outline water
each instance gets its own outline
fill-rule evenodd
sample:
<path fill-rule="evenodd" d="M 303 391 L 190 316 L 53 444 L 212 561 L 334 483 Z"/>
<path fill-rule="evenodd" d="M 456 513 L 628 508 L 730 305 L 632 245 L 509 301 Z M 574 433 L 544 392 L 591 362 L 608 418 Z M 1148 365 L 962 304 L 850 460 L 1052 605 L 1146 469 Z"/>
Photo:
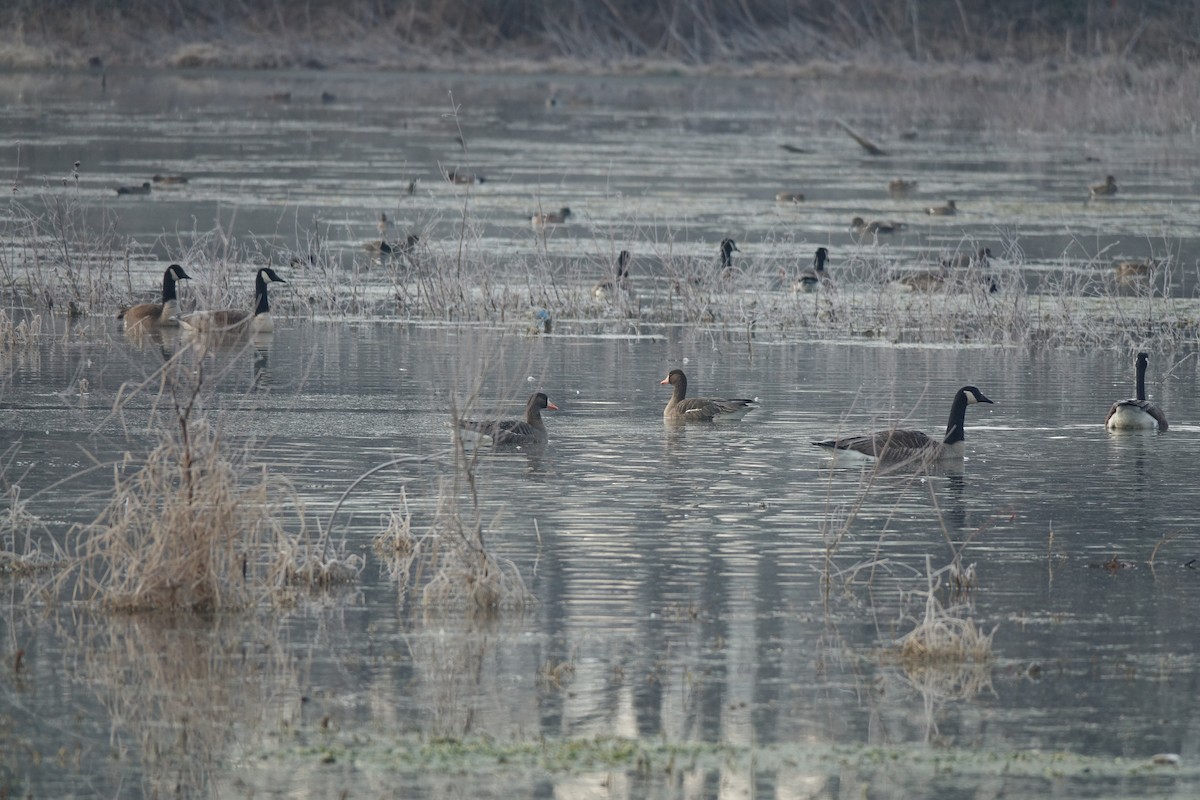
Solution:
<path fill-rule="evenodd" d="M 526 334 L 524 324 L 312 318 L 294 312 L 306 280 L 296 273 L 277 298 L 276 334 L 257 348 L 216 348 L 202 358 L 213 392 L 204 402 L 235 444 L 292 484 L 308 510 L 368 563 L 355 586 L 249 615 L 121 617 L 24 601 L 26 582 L 11 581 L 3 634 L 3 784 L 39 796 L 152 792 L 225 795 L 618 796 L 976 796 L 981 785 L 1017 795 L 1190 797 L 1196 793 L 1197 597 L 1194 456 L 1197 372 L 1194 347 L 1152 353 L 1148 390 L 1172 420 L 1168 434 L 1107 434 L 1101 425 L 1110 403 L 1132 393 L 1131 352 L 975 344 L 896 346 L 881 340 L 815 341 L 696 325 L 562 321 L 551 336 Z M 534 246 L 527 219 L 535 204 L 575 207 L 584 221 L 553 232 L 545 246 L 588 259 L 670 227 L 695 254 L 712 250 L 732 218 L 746 259 L 773 258 L 773 236 L 850 248 L 843 217 L 899 210 L 841 134 L 783 115 L 784 101 L 722 82 L 582 81 L 570 88 L 593 99 L 549 111 L 542 81 L 405 80 L 402 103 L 384 77 L 328 76 L 338 102 L 322 106 L 310 78 L 113 80 L 107 99 L 49 80 L 5 111 L 22 140 L 22 175 L 51 174 L 87 148 L 80 192 L 92 203 L 143 173 L 187 171 L 188 188 L 117 206 L 121 233 L 148 244 L 134 274 L 154 278 L 179 219 L 225 220 L 230 227 L 286 240 L 294 219 L 337 219 L 349 261 L 382 209 L 442 248 L 463 195 L 434 181 L 428 165 L 456 154 L 445 91 L 452 83 L 481 171 L 500 176 L 471 194 L 496 253 Z M 0 441 L 19 444 L 3 470 L 54 534 L 95 517 L 112 483 L 106 466 L 47 491 L 64 477 L 148 448 L 152 394 L 130 392 L 184 345 L 176 334 L 130 339 L 95 315 L 4 353 Z M 489 621 L 427 610 L 389 579 L 370 543 L 405 493 L 417 529 L 429 523 L 450 458 L 449 410 L 477 392 L 474 410 L 496 407 L 515 415 L 536 389 L 555 401 L 545 451 L 484 455 L 476 472 L 487 544 L 519 573 L 537 602 Z M 1035 203 L 1095 228 L 1088 242 L 1135 241 L 1151 207 L 1170 215 L 1181 255 L 1194 245 L 1187 194 L 1194 168 L 1154 169 L 1170 142 L 1104 141 L 1106 151 L 1144 158 L 1147 189 L 1122 206 L 1086 207 L 1070 194 L 1095 168 L 1056 158 L 1067 145 L 1047 137 L 1032 147 L 1030 174 L 1052 173 L 1054 199 Z M 996 403 L 969 408 L 964 468 L 920 478 L 833 465 L 810 441 L 904 422 L 933 434 L 942 432 L 954 390 L 975 383 Z M 888 649 L 923 612 L 926 562 L 939 569 L 960 550 L 978 583 L 964 601 L 975 624 L 995 634 L 992 661 L 979 669 L 906 670 Z M 592 762 L 549 771 L 517 754 L 439 756 L 419 748 L 439 736 L 486 744 L 581 742 L 614 735 L 639 741 L 647 764 Z M 661 416 L 669 391 L 658 383 L 673 366 L 686 369 L 692 395 L 757 396 L 761 406 L 736 425 L 666 427 Z M 762 129 L 845 155 L 841 171 L 796 170 L 803 190 L 820 198 L 796 210 L 773 205 L 780 150 L 762 145 Z M 953 237 L 989 235 L 1026 201 L 982 199 L 967 219 L 929 221 L 893 249 L 928 252 Z M 942 168 L 933 146 L 913 167 L 930 194 L 964 186 L 968 170 L 1001 187 L 1020 137 L 976 132 L 1010 148 L 992 162 L 966 147 L 945 187 L 916 169 Z M 1062 256 L 1064 228 L 1033 209 L 1019 226 L 1030 272 Z M 728 753 L 653 751 L 657 744 L 722 744 Z M 1181 768 L 1135 768 L 1160 751 L 1181 754 Z M 276 83 L 294 88 L 286 108 L 260 102 Z M 419 456 L 370 477 L 342 499 L 353 481 L 389 459 Z M 414 201 L 396 191 L 417 173 L 424 190 Z"/>

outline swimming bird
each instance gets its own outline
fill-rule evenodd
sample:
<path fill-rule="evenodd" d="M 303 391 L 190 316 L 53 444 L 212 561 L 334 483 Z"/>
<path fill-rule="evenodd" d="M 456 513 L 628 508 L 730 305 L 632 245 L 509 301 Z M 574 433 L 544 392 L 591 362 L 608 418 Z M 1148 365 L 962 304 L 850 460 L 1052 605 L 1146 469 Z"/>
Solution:
<path fill-rule="evenodd" d="M 756 405 L 756 400 L 743 398 L 727 399 L 703 398 L 686 398 L 687 378 L 682 370 L 674 369 L 660 383 L 660 385 L 671 385 L 673 389 L 672 396 L 664 410 L 664 418 L 671 421 L 702 422 L 739 419 Z"/>
<path fill-rule="evenodd" d="M 1125 284 L 1132 283 L 1150 277 L 1154 270 L 1154 263 L 1150 261 L 1136 261 L 1128 260 L 1117 262 L 1114 266 L 1114 271 L 1117 282 Z"/>
<path fill-rule="evenodd" d="M 812 292 L 818 289 L 822 283 L 826 283 L 829 279 L 825 266 L 828 256 L 828 250 L 824 247 L 818 247 L 815 253 L 812 265 L 800 275 L 792 287 L 794 292 Z"/>
<path fill-rule="evenodd" d="M 394 229 L 394 224 L 387 216 L 385 212 L 381 212 L 379 219 L 377 223 L 377 228 L 382 239 L 386 240 Z"/>
<path fill-rule="evenodd" d="M 792 192 L 779 192 L 776 196 L 776 201 L 782 203 L 797 203 L 804 202 L 806 196 L 802 193 Z"/>
<path fill-rule="evenodd" d="M 872 221 L 868 223 L 861 216 L 857 216 L 852 219 L 849 228 L 850 232 L 860 236 L 868 234 L 890 234 L 902 229 L 905 227 L 903 223 L 899 223 L 888 221 Z"/>
<path fill-rule="evenodd" d="M 486 177 L 473 173 L 467 173 L 456 170 L 451 170 L 446 173 L 447 179 L 452 183 L 459 185 L 481 184 L 486 182 Z"/>
<path fill-rule="evenodd" d="M 161 294 L 161 303 L 144 303 L 135 305 L 119 313 L 117 319 L 123 319 L 126 331 L 137 328 L 144 329 L 165 326 L 173 326 L 177 324 L 175 317 L 177 309 L 176 281 L 190 278 L 179 264 L 172 264 L 164 271 Z"/>
<path fill-rule="evenodd" d="M 464 439 L 469 439 L 475 446 L 490 444 L 494 446 L 521 446 L 545 444 L 548 437 L 541 414 L 541 410 L 559 410 L 555 404 L 551 403 L 545 393 L 538 392 L 531 395 L 527 403 L 523 420 L 507 419 L 459 420 L 457 426 L 464 435 Z"/>
<path fill-rule="evenodd" d="M 949 216 L 956 215 L 957 211 L 955 200 L 947 200 L 946 204 L 942 206 L 938 206 L 930 207 L 926 209 L 927 214 L 935 216 Z"/>
<path fill-rule="evenodd" d="M 531 218 L 531 223 L 535 226 L 539 226 L 551 224 L 560 224 L 565 223 L 572 214 L 571 208 L 566 207 L 562 207 L 558 212 L 543 212 L 535 213 Z"/>
<path fill-rule="evenodd" d="M 901 285 L 911 290 L 921 292 L 932 292 L 942 289 L 946 284 L 950 273 L 944 264 L 933 269 L 912 270 L 901 273 L 894 279 Z"/>
<path fill-rule="evenodd" d="M 117 195 L 148 195 L 152 192 L 151 183 L 147 181 L 138 186 L 123 186 L 117 187 L 115 191 Z"/>
<path fill-rule="evenodd" d="M 959 389 L 954 397 L 945 435 L 940 442 L 920 431 L 900 429 L 884 430 L 865 435 L 839 438 L 813 442 L 817 446 L 839 451 L 851 451 L 887 463 L 908 462 L 919 462 L 928 463 L 941 460 L 963 458 L 965 450 L 964 425 L 967 405 L 982 403 L 993 404 L 978 388 L 968 385 Z"/>
<path fill-rule="evenodd" d="M 414 234 L 408 234 L 403 242 L 392 244 L 384 240 L 370 241 L 363 244 L 363 249 L 370 254 L 378 256 L 381 262 L 397 254 L 411 254 L 419 242 L 419 237 Z"/>
<path fill-rule="evenodd" d="M 1162 409 L 1157 405 L 1147 400 L 1145 392 L 1145 375 L 1148 363 L 1148 354 L 1140 351 L 1135 359 L 1136 377 L 1136 397 L 1116 402 L 1111 407 L 1105 422 L 1106 428 L 1110 430 L 1156 430 L 1163 431 L 1168 430 L 1168 422 Z"/>
<path fill-rule="evenodd" d="M 255 333 L 267 333 L 273 331 L 273 324 L 268 297 L 268 284 L 273 282 L 286 283 L 271 267 L 263 267 L 257 271 L 255 281 L 255 305 L 252 312 L 245 309 L 225 309 L 201 311 L 180 317 L 179 322 L 182 327 L 190 331 L 212 334 L 229 334 L 246 332 Z"/>
<path fill-rule="evenodd" d="M 615 268 L 615 275 L 601 279 L 593 288 L 592 293 L 597 300 L 610 300 L 621 294 L 627 294 L 632 289 L 629 274 L 630 251 L 623 250 L 619 253 Z"/>
<path fill-rule="evenodd" d="M 896 198 L 902 198 L 906 197 L 918 187 L 918 181 L 898 178 L 889 181 L 887 188 L 889 196 Z"/>
<path fill-rule="evenodd" d="M 942 259 L 941 263 L 944 267 L 952 269 L 978 268 L 981 269 L 988 267 L 989 261 L 992 256 L 990 248 L 980 248 L 974 255 L 967 253 L 956 253 L 946 258 Z"/>
<path fill-rule="evenodd" d="M 180 185 L 187 184 L 189 180 L 187 176 L 175 174 L 171 174 L 165 175 L 161 174 L 157 174 L 152 177 L 153 183 L 161 185 Z"/>
<path fill-rule="evenodd" d="M 1089 188 L 1089 198 L 1094 199 L 1115 196 L 1118 192 L 1118 187 L 1114 175 L 1107 175 L 1104 182 L 1090 185 Z"/>

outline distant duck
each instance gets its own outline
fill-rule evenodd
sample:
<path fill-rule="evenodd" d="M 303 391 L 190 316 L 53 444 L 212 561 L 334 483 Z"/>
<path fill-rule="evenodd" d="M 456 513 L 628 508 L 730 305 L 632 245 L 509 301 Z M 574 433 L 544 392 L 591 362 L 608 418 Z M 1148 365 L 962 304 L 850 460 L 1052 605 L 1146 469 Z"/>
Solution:
<path fill-rule="evenodd" d="M 152 183 L 166 186 L 187 184 L 189 180 L 187 176 L 175 174 L 161 175 L 163 174 L 157 174 L 152 177 Z"/>
<path fill-rule="evenodd" d="M 547 442 L 548 436 L 541 414 L 541 410 L 559 410 L 557 406 L 550 402 L 546 394 L 538 392 L 530 396 L 526 406 L 523 419 L 503 419 L 459 420 L 457 426 L 465 439 L 477 446 L 490 444 L 495 447 L 541 445 Z"/>
<path fill-rule="evenodd" d="M 562 207 L 558 212 L 545 212 L 535 213 L 531 218 L 531 223 L 535 226 L 539 226 L 565 223 L 572 214 L 571 208 L 566 207 Z"/>
<path fill-rule="evenodd" d="M 993 404 L 977 387 L 967 385 L 959 389 L 954 398 L 945 435 L 941 441 L 935 440 L 918 430 L 890 429 L 859 436 L 845 437 L 813 442 L 817 446 L 839 451 L 848 451 L 889 463 L 930 463 L 942 460 L 963 458 L 965 453 L 964 435 L 965 413 L 968 405 L 980 403 Z"/>
<path fill-rule="evenodd" d="M 1093 184 L 1089 186 L 1089 197 L 1093 199 L 1109 197 L 1115 196 L 1118 192 L 1118 188 L 1114 175 L 1108 175 L 1102 183 Z"/>
<path fill-rule="evenodd" d="M 674 369 L 660 383 L 660 385 L 671 385 L 673 389 L 672 396 L 664 410 L 664 418 L 673 421 L 698 422 L 710 422 L 718 420 L 732 420 L 739 419 L 750 410 L 755 407 L 756 401 L 751 399 L 686 398 L 687 378 L 682 370 Z"/>
<path fill-rule="evenodd" d="M 1119 401 L 1113 404 L 1106 419 L 1106 428 L 1110 430 L 1156 430 L 1163 431 L 1168 430 L 1168 422 L 1162 409 L 1157 405 L 1147 400 L 1145 390 L 1145 375 L 1148 363 L 1148 353 L 1138 352 L 1135 362 L 1136 376 L 1135 398 Z"/>
<path fill-rule="evenodd" d="M 447 180 L 454 184 L 463 185 L 481 184 L 486 182 L 486 177 L 473 173 L 465 172 L 461 172 L 457 170 L 451 170 L 446 173 Z"/>
<path fill-rule="evenodd" d="M 826 268 L 826 263 L 828 256 L 828 250 L 824 247 L 818 247 L 815 253 L 812 265 L 800 275 L 793 285 L 793 291 L 810 293 L 815 291 L 823 284 L 828 282 L 829 278 Z"/>
<path fill-rule="evenodd" d="M 115 191 L 117 195 L 147 195 L 151 194 L 152 188 L 150 182 L 144 182 L 139 186 L 123 186 L 117 187 Z"/>
<path fill-rule="evenodd" d="M 630 251 L 622 250 L 619 254 L 615 267 L 615 275 L 601 279 L 593 288 L 592 293 L 597 300 L 614 300 L 618 295 L 628 294 L 631 290 L 631 283 L 629 275 L 629 263 L 631 259 Z"/>
<path fill-rule="evenodd" d="M 268 284 L 273 282 L 286 283 L 271 267 L 264 267 L 257 270 L 255 281 L 255 305 L 253 311 L 242 309 L 226 309 L 201 311 L 180 317 L 179 322 L 182 327 L 192 332 L 218 335 L 242 333 L 267 333 L 273 331 L 273 324 L 268 297 Z"/>
<path fill-rule="evenodd" d="M 891 234 L 904 229 L 905 224 L 888 221 L 875 221 L 867 222 L 861 217 L 855 216 L 851 222 L 849 228 L 850 232 L 860 236 L 871 234 Z"/>
<path fill-rule="evenodd" d="M 951 216 L 956 215 L 957 211 L 955 200 L 948 200 L 945 205 L 930 207 L 926 209 L 927 214 L 935 216 Z"/>
<path fill-rule="evenodd" d="M 165 271 L 162 278 L 161 303 L 144 303 L 135 305 L 119 313 L 117 318 L 122 319 L 126 330 L 138 329 L 145 330 L 176 325 L 177 303 L 176 281 L 190 278 L 179 264 L 172 264 Z"/>
<path fill-rule="evenodd" d="M 906 197 L 916 189 L 919 181 L 896 178 L 889 181 L 887 188 L 889 196 L 896 198 L 902 198 Z"/>
<path fill-rule="evenodd" d="M 720 267 L 726 272 L 730 271 L 733 265 L 732 252 L 741 252 L 733 239 L 727 237 L 722 240 L 719 246 Z"/>
<path fill-rule="evenodd" d="M 779 192 L 776 196 L 776 201 L 780 203 L 800 203 L 805 201 L 805 196 L 803 193 L 791 192 Z"/>
<path fill-rule="evenodd" d="M 1134 283 L 1149 278 L 1153 273 L 1156 265 L 1151 261 L 1143 261 L 1128 260 L 1117 262 L 1114 266 L 1114 272 L 1116 279 L 1119 283 L 1126 284 Z"/>
<path fill-rule="evenodd" d="M 956 253 L 941 261 L 942 266 L 951 269 L 959 269 L 974 268 L 983 269 L 989 266 L 992 255 L 989 248 L 980 248 L 974 255 L 967 253 Z"/>

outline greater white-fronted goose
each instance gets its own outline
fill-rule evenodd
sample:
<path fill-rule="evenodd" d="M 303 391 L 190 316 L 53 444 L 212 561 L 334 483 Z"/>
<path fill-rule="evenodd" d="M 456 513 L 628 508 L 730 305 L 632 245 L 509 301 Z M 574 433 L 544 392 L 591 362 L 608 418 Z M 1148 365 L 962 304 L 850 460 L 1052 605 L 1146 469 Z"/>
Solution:
<path fill-rule="evenodd" d="M 538 392 L 530 396 L 526 406 L 524 419 L 503 419 L 459 420 L 458 427 L 464 436 L 464 440 L 470 439 L 475 446 L 491 444 L 493 446 L 523 446 L 543 444 L 547 442 L 547 433 L 541 414 L 541 410 L 558 410 L 557 406 L 549 401 L 546 393 Z"/>
<path fill-rule="evenodd" d="M 949 277 L 949 272 L 945 265 L 940 265 L 936 268 L 930 269 L 911 270 L 898 274 L 895 278 L 896 282 L 906 289 L 918 292 L 934 292 L 945 288 Z"/>
<path fill-rule="evenodd" d="M 622 250 L 619 254 L 615 267 L 615 275 L 601 279 L 593 288 L 592 293 L 597 300 L 611 300 L 622 294 L 628 294 L 631 290 L 631 283 L 629 275 L 629 263 L 631 259 L 630 251 Z"/>
<path fill-rule="evenodd" d="M 889 181 L 887 188 L 889 196 L 896 198 L 902 198 L 906 197 L 918 187 L 918 181 L 898 178 Z"/>
<path fill-rule="evenodd" d="M 941 441 L 933 439 L 921 431 L 900 429 L 885 430 L 865 435 L 812 442 L 817 446 L 839 451 L 850 451 L 888 463 L 909 462 L 932 462 L 947 459 L 962 459 L 965 453 L 964 436 L 965 411 L 968 405 L 979 403 L 993 404 L 979 389 L 973 386 L 964 386 L 957 391 L 954 398 L 945 435 Z"/>
<path fill-rule="evenodd" d="M 1118 187 L 1114 175 L 1107 175 L 1104 182 L 1090 185 L 1089 188 L 1089 197 L 1093 199 L 1109 197 L 1115 196 L 1118 192 Z"/>
<path fill-rule="evenodd" d="M 271 268 L 265 266 L 257 271 L 255 282 L 255 304 L 253 312 L 243 309 L 225 309 L 202 311 L 186 315 L 180 318 L 180 325 L 190 331 L 217 335 L 248 332 L 253 333 L 267 333 L 273 331 L 273 324 L 268 297 L 268 284 L 275 282 L 287 282 Z"/>
<path fill-rule="evenodd" d="M 664 418 L 673 421 L 683 421 L 710 422 L 720 420 L 734 420 L 739 419 L 756 405 L 756 400 L 742 398 L 726 399 L 704 398 L 686 398 L 687 378 L 682 370 L 674 369 L 660 383 L 660 385 L 671 385 L 673 389 L 672 396 L 664 410 Z"/>
<path fill-rule="evenodd" d="M 531 223 L 535 226 L 539 226 L 565 223 L 572 214 L 570 207 L 562 207 L 556 212 L 543 212 L 535 213 L 531 218 Z"/>
<path fill-rule="evenodd" d="M 800 203 L 805 201 L 805 196 L 803 193 L 793 192 L 779 192 L 776 196 L 776 201 L 780 203 Z"/>
<path fill-rule="evenodd" d="M 125 329 L 129 330 L 137 328 L 146 329 L 177 325 L 177 302 L 176 281 L 190 278 L 179 264 L 172 264 L 164 272 L 163 277 L 160 303 L 144 303 L 135 305 L 119 313 L 117 318 L 123 320 Z"/>
<path fill-rule="evenodd" d="M 117 195 L 149 195 L 152 191 L 151 183 L 147 181 L 138 186 L 123 186 L 117 187 L 115 191 Z"/>
<path fill-rule="evenodd" d="M 824 247 L 818 247 L 815 254 L 812 265 L 800 275 L 793 285 L 793 292 L 812 292 L 817 290 L 821 285 L 829 280 L 826 268 L 826 263 L 828 256 L 828 250 Z"/>
<path fill-rule="evenodd" d="M 1134 283 L 1150 277 L 1156 267 L 1152 261 L 1143 261 L 1127 260 L 1115 263 L 1114 268 L 1115 277 L 1118 282 L 1124 284 Z"/>
<path fill-rule="evenodd" d="M 1147 400 L 1145 390 L 1145 375 L 1148 363 L 1148 354 L 1140 351 L 1136 357 L 1136 397 L 1116 402 L 1112 405 L 1106 419 L 1106 428 L 1110 430 L 1156 430 L 1163 431 L 1168 430 L 1168 422 L 1162 409 L 1157 405 Z"/>
<path fill-rule="evenodd" d="M 925 210 L 927 214 L 935 216 L 949 216 L 956 215 L 957 211 L 955 200 L 947 200 L 946 205 L 930 207 Z"/>
<path fill-rule="evenodd" d="M 166 186 L 175 186 L 187 184 L 190 180 L 187 176 L 176 174 L 156 174 L 151 178 L 154 184 Z"/>

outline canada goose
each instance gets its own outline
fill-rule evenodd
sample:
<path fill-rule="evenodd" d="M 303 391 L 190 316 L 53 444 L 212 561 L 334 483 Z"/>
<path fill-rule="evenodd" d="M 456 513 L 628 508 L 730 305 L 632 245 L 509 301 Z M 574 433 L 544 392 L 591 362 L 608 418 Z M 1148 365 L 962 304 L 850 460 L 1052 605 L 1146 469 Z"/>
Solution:
<path fill-rule="evenodd" d="M 1115 402 L 1110 409 L 1105 424 L 1108 430 L 1152 430 L 1167 431 L 1168 423 L 1164 412 L 1158 405 L 1146 400 L 1145 387 L 1145 375 L 1148 363 L 1148 354 L 1140 351 L 1136 357 L 1136 394 L 1134 398 Z"/>
<path fill-rule="evenodd" d="M 1154 271 L 1155 265 L 1150 261 L 1119 261 L 1114 266 L 1115 279 L 1120 283 L 1132 283 L 1150 277 Z"/>
<path fill-rule="evenodd" d="M 177 302 L 176 281 L 190 278 L 179 264 L 172 264 L 164 271 L 161 294 L 161 303 L 144 303 L 135 305 L 119 313 L 117 319 L 123 319 L 125 330 L 137 328 L 146 329 L 163 326 L 172 326 L 177 324 L 175 319 Z"/>
<path fill-rule="evenodd" d="M 511 446 L 536 445 L 547 443 L 547 434 L 541 414 L 542 409 L 558 410 L 557 406 L 550 402 L 546 394 L 540 392 L 532 394 L 527 403 L 523 420 L 509 419 L 459 420 L 457 424 L 464 437 L 476 445 Z"/>
<path fill-rule="evenodd" d="M 535 226 L 539 226 L 553 224 L 560 224 L 565 223 L 572 214 L 571 209 L 567 207 L 562 207 L 558 212 L 543 212 L 535 213 L 531 218 L 531 223 Z"/>
<path fill-rule="evenodd" d="M 180 185 L 187 184 L 189 180 L 188 176 L 172 174 L 165 175 L 157 174 L 152 177 L 153 183 L 161 185 Z"/>
<path fill-rule="evenodd" d="M 944 438 L 939 442 L 920 431 L 900 429 L 883 430 L 871 434 L 813 442 L 814 445 L 840 451 L 850 451 L 890 463 L 916 461 L 927 463 L 944 459 L 961 459 L 964 455 L 964 426 L 966 407 L 971 404 L 982 403 L 993 404 L 977 387 L 967 385 L 961 388 L 955 394 Z"/>
<path fill-rule="evenodd" d="M 672 397 L 663 411 L 666 420 L 708 422 L 719 420 L 732 420 L 739 419 L 755 406 L 756 401 L 751 399 L 730 399 L 696 398 L 686 399 L 687 379 L 683 371 L 675 368 L 659 384 L 671 385 L 673 389 Z"/>
<path fill-rule="evenodd" d="M 915 191 L 918 185 L 918 181 L 897 178 L 889 181 L 887 188 L 889 196 L 896 198 L 903 198 L 908 196 L 911 192 Z"/>
<path fill-rule="evenodd" d="M 484 176 L 473 173 L 466 173 L 455 170 L 451 170 L 446 173 L 447 179 L 452 183 L 460 185 L 482 184 L 487 181 Z"/>
<path fill-rule="evenodd" d="M 902 229 L 905 227 L 903 223 L 899 223 L 888 221 L 876 221 L 866 222 L 862 217 L 856 216 L 851 222 L 849 228 L 850 232 L 860 236 L 868 234 L 890 234 Z"/>
<path fill-rule="evenodd" d="M 385 212 L 381 212 L 380 217 L 377 223 L 377 228 L 382 239 L 386 240 L 394 229 L 394 224 L 387 216 Z"/>
<path fill-rule="evenodd" d="M 949 216 L 956 215 L 957 211 L 955 200 L 947 200 L 946 204 L 942 206 L 938 206 L 930 207 L 926 209 L 927 214 L 935 216 Z"/>
<path fill-rule="evenodd" d="M 819 288 L 821 284 L 828 281 L 828 274 L 825 267 L 828 256 L 828 249 L 820 246 L 815 252 L 813 263 L 807 270 L 803 272 L 793 285 L 793 292 L 812 292 Z"/>
<path fill-rule="evenodd" d="M 805 196 L 803 193 L 791 192 L 779 192 L 776 196 L 776 201 L 782 203 L 799 203 L 805 201 Z"/>
<path fill-rule="evenodd" d="M 627 294 L 632 289 L 629 274 L 630 251 L 622 250 L 619 254 L 615 267 L 615 275 L 601 279 L 593 288 L 592 293 L 597 300 L 610 300 L 621 294 Z"/>
<path fill-rule="evenodd" d="M 727 272 L 731 269 L 733 264 L 732 257 L 732 252 L 740 252 L 734 240 L 727 237 L 722 240 L 719 246 L 720 264 L 723 269 Z"/>
<path fill-rule="evenodd" d="M 189 331 L 213 334 L 238 333 L 245 331 L 252 333 L 267 333 L 273 331 L 273 321 L 271 317 L 268 296 L 268 284 L 274 282 L 287 282 L 269 267 L 264 267 L 257 270 L 255 282 L 255 304 L 253 312 L 243 309 L 226 309 L 202 311 L 179 317 L 180 325 Z"/>
<path fill-rule="evenodd" d="M 117 187 L 115 191 L 117 195 L 149 195 L 152 190 L 150 182 L 144 182 L 139 186 L 123 186 Z"/>
<path fill-rule="evenodd" d="M 1115 196 L 1118 192 L 1118 187 L 1114 175 L 1107 175 L 1104 182 L 1090 185 L 1089 188 L 1089 198 L 1099 198 Z"/>

